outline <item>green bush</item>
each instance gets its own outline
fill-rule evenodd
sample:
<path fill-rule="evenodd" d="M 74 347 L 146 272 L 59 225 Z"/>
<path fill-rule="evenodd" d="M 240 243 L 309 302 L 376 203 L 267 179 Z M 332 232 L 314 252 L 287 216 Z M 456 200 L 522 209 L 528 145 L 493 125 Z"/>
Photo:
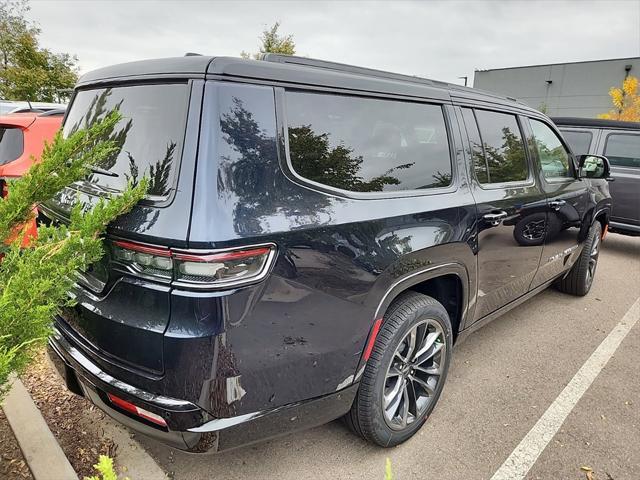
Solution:
<path fill-rule="evenodd" d="M 131 184 L 122 194 L 99 200 L 90 210 L 85 211 L 78 202 L 73 209 L 69 225 L 43 226 L 38 229 L 38 237 L 32 240 L 28 248 L 21 248 L 21 236 L 12 239 L 22 226 L 34 218 L 33 206 L 50 199 L 65 187 L 86 177 L 92 166 L 96 166 L 118 154 L 120 148 L 115 140 L 117 125 L 121 118 L 119 111 L 113 111 L 84 129 L 78 130 L 64 139 L 59 132 L 50 145 L 46 145 L 41 158 L 23 177 L 9 182 L 9 196 L 0 200 L 0 254 L 4 254 L 0 267 L 0 399 L 6 389 L 9 375 L 13 372 L 19 373 L 31 360 L 36 349 L 45 342 L 50 331 L 52 319 L 61 307 L 72 303 L 68 293 L 73 286 L 74 272 L 83 270 L 101 258 L 103 251 L 101 238 L 108 224 L 120 215 L 129 211 L 146 193 L 148 183 L 145 178 L 136 185 Z"/>
<path fill-rule="evenodd" d="M 93 466 L 99 472 L 100 476 L 85 477 L 84 480 L 118 480 L 117 475 L 114 470 L 113 461 L 110 457 L 104 455 L 100 455 L 98 463 Z M 122 480 L 130 480 L 126 478 Z"/>

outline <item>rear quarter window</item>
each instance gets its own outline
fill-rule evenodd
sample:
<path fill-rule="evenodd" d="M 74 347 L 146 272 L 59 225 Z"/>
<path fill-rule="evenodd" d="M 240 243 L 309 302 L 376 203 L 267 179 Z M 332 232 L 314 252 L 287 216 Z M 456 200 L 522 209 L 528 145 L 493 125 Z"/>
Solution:
<path fill-rule="evenodd" d="M 23 130 L 17 127 L 0 126 L 0 165 L 4 165 L 18 159 L 23 154 L 24 148 L 24 135 Z"/>
<path fill-rule="evenodd" d="M 608 134 L 606 140 L 604 154 L 609 160 L 611 165 L 625 167 L 640 168 L 640 134 Z"/>
<path fill-rule="evenodd" d="M 293 170 L 301 177 L 326 186 L 353 192 L 381 192 L 416 190 L 450 186 L 452 180 L 452 171 L 449 143 L 443 110 L 441 105 L 416 103 L 337 95 L 288 91 L 285 96 L 290 160 Z"/>

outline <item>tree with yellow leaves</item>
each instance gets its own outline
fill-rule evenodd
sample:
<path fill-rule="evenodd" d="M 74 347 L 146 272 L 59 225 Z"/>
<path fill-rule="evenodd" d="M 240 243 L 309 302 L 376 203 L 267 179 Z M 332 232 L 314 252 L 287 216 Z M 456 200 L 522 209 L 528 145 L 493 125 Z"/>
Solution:
<path fill-rule="evenodd" d="M 608 112 L 598 116 L 600 119 L 605 119 L 634 122 L 640 122 L 640 92 L 638 91 L 639 79 L 633 76 L 627 76 L 623 82 L 622 88 L 612 87 L 609 92 L 614 108 Z"/>

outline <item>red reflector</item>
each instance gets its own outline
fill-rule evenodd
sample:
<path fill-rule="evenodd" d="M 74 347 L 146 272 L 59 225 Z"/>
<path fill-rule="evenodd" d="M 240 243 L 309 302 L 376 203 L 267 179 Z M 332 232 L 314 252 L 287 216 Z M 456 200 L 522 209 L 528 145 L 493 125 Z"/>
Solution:
<path fill-rule="evenodd" d="M 166 421 L 160 416 L 135 405 L 112 394 L 107 394 L 108 398 L 113 404 L 126 411 L 134 415 L 138 416 L 147 420 L 155 424 L 163 427 L 167 427 Z"/>
<path fill-rule="evenodd" d="M 377 319 L 374 323 L 365 349 L 363 354 L 363 358 L 366 362 L 368 360 L 371 354 L 378 333 L 380 329 L 382 323 L 382 319 Z"/>

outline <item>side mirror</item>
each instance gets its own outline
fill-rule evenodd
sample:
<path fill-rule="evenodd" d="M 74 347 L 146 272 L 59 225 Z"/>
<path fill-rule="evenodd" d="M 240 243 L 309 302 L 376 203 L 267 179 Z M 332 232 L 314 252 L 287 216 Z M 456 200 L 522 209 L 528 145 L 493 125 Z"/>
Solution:
<path fill-rule="evenodd" d="M 589 178 L 610 180 L 610 164 L 608 159 L 604 156 L 587 154 L 578 156 L 579 172 L 579 178 Z"/>

